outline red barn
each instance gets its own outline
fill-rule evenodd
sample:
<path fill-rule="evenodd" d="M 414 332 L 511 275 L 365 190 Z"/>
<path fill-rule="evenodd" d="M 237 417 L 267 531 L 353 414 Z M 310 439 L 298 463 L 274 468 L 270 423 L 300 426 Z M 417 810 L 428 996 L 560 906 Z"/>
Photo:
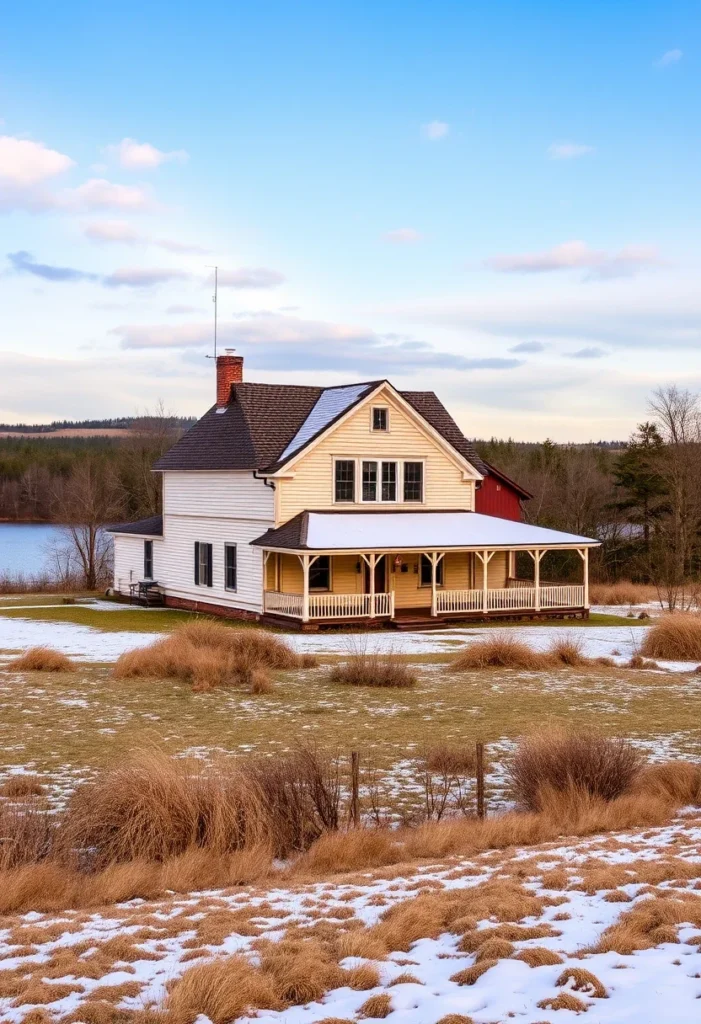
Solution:
<path fill-rule="evenodd" d="M 505 519 L 517 521 L 523 519 L 523 509 L 522 502 L 532 498 L 532 494 L 526 490 L 495 467 L 485 462 L 488 472 L 476 491 L 476 512 Z"/>

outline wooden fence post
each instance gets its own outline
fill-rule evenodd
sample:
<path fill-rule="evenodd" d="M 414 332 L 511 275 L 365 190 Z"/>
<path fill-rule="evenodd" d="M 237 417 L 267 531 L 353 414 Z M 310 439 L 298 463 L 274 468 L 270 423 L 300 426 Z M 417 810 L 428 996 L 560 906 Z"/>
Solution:
<path fill-rule="evenodd" d="M 477 813 L 479 819 L 485 819 L 485 810 L 484 769 L 484 743 L 479 741 L 476 744 L 476 791 Z"/>
<path fill-rule="evenodd" d="M 351 802 L 350 815 L 352 824 L 354 828 L 358 828 L 360 824 L 359 789 L 359 753 L 356 751 L 351 751 Z"/>

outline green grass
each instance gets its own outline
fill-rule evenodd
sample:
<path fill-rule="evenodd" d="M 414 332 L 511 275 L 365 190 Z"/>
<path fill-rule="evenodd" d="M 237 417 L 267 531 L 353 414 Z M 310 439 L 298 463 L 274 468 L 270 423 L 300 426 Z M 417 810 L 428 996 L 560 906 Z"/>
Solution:
<path fill-rule="evenodd" d="M 665 756 L 698 756 L 701 734 L 698 706 L 701 682 L 692 676 L 597 668 L 530 673 L 507 670 L 449 674 L 441 658 L 423 656 L 415 661 L 419 682 L 413 690 L 392 691 L 345 686 L 328 682 L 328 668 L 277 673 L 274 693 L 261 697 L 230 688 L 194 695 L 187 685 L 172 681 L 114 681 L 109 667 L 91 665 L 66 675 L 19 674 L 0 670 L 0 777 L 14 765 L 47 775 L 59 800 L 81 779 L 133 749 L 153 742 L 173 754 L 196 753 L 206 757 L 256 752 L 275 755 L 301 740 L 312 740 L 347 757 L 353 749 L 360 751 L 363 770 L 376 769 L 394 807 L 421 803 L 420 778 L 413 760 L 424 747 L 439 743 L 472 744 L 478 739 L 486 741 L 496 769 L 490 780 L 490 801 L 503 797 L 503 762 L 512 740 L 549 721 L 595 726 L 609 734 L 629 736 L 653 749 L 663 743 Z"/>
<path fill-rule="evenodd" d="M 171 609 L 144 609 L 136 607 L 110 611 L 94 609 L 89 606 L 56 604 L 51 607 L 12 608 L 0 601 L 0 616 L 22 618 L 44 621 L 68 622 L 109 632 L 120 631 L 132 631 L 148 633 L 169 631 L 177 626 L 194 618 L 207 618 L 207 616 Z M 619 616 L 592 614 L 588 620 L 528 620 L 521 622 L 507 622 L 496 620 L 477 624 L 481 630 L 487 626 L 517 626 L 521 628 L 545 624 L 570 628 L 586 628 L 594 626 L 633 626 L 645 624 L 638 620 Z M 238 628 L 254 625 L 243 621 L 231 620 L 230 624 Z M 343 631 L 353 631 L 350 626 Z"/>

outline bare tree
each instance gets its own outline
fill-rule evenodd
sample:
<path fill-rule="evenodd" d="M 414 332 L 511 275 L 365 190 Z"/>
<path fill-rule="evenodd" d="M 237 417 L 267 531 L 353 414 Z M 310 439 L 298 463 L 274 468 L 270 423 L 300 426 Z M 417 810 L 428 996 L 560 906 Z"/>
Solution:
<path fill-rule="evenodd" d="M 53 511 L 53 520 L 64 528 L 66 550 L 69 556 L 69 565 L 78 570 L 87 589 L 92 590 L 108 580 L 111 561 L 111 543 L 105 532 L 105 526 L 120 519 L 123 514 L 124 503 L 123 492 L 114 468 L 107 462 L 93 458 L 78 465 L 57 496 Z"/>
<path fill-rule="evenodd" d="M 171 448 L 182 432 L 175 418 L 166 412 L 163 403 L 160 399 L 153 413 L 147 413 L 137 419 L 137 424 L 128 437 L 121 445 L 120 474 L 127 504 L 126 513 L 136 519 L 143 518 L 159 514 L 162 508 L 161 475 L 153 472 L 153 465 L 159 457 Z"/>

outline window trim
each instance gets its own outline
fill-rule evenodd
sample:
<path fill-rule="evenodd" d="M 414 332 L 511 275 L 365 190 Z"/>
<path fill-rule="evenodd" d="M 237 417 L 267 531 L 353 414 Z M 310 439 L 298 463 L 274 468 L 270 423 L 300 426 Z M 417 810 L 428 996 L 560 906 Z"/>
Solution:
<path fill-rule="evenodd" d="M 376 459 L 368 459 L 362 458 L 359 460 L 360 468 L 360 503 L 373 505 L 378 503 L 381 484 L 378 471 L 378 467 L 381 463 Z M 371 464 L 375 466 L 375 497 L 366 499 L 364 495 L 364 468 L 365 464 Z"/>
<path fill-rule="evenodd" d="M 333 556 L 329 555 L 322 555 L 317 558 L 316 562 L 309 566 L 310 579 L 309 592 L 312 593 L 333 593 Z M 320 558 L 328 558 L 328 587 L 311 587 L 311 573 Z"/>
<path fill-rule="evenodd" d="M 370 432 L 385 434 L 390 433 L 390 407 L 386 404 L 372 404 L 370 412 Z M 384 411 L 386 415 L 386 424 L 385 428 L 376 428 L 374 424 L 375 416 L 375 410 Z"/>
<path fill-rule="evenodd" d="M 144 540 L 143 579 L 146 581 L 153 581 L 154 577 L 153 573 L 154 569 L 153 540 L 147 539 Z M 150 572 L 147 572 L 147 565 L 150 565 Z"/>
<path fill-rule="evenodd" d="M 237 544 L 234 542 L 224 542 L 224 587 L 226 591 L 235 593 L 238 589 L 238 557 Z M 234 586 L 229 586 L 228 579 L 228 552 L 233 549 L 234 555 L 233 573 L 234 577 Z"/>
<path fill-rule="evenodd" d="M 197 540 L 194 542 L 195 552 L 195 579 L 194 581 L 196 586 L 213 588 L 213 546 L 211 542 Z M 205 548 L 205 570 L 206 580 L 202 581 L 202 549 Z"/>
<path fill-rule="evenodd" d="M 425 504 L 426 498 L 426 459 L 406 459 L 402 460 L 401 499 L 401 503 L 414 506 L 416 505 Z M 420 500 L 407 500 L 405 497 L 405 467 L 407 463 L 414 463 L 422 465 L 421 494 Z"/>
<path fill-rule="evenodd" d="M 354 457 L 333 456 L 333 469 L 332 484 L 333 504 L 345 505 L 344 506 L 358 503 L 358 459 Z M 339 462 L 347 462 L 353 464 L 353 495 L 351 499 L 347 500 L 337 498 L 336 483 L 336 467 Z"/>

